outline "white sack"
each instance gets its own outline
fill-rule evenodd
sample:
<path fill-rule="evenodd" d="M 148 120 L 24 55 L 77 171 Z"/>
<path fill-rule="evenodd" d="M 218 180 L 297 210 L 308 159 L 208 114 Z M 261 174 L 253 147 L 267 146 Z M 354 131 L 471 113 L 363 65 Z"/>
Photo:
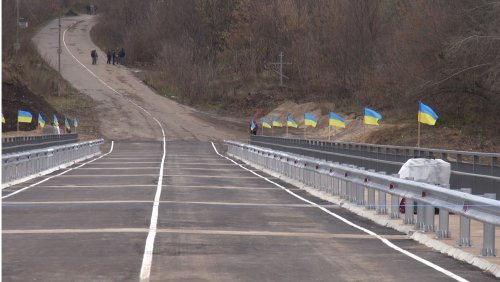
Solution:
<path fill-rule="evenodd" d="M 411 158 L 401 168 L 399 172 L 400 178 L 404 178 L 411 177 L 416 181 L 420 181 L 429 183 L 434 184 L 445 185 L 449 185 L 450 176 L 451 170 L 450 163 L 444 161 L 440 159 Z"/>

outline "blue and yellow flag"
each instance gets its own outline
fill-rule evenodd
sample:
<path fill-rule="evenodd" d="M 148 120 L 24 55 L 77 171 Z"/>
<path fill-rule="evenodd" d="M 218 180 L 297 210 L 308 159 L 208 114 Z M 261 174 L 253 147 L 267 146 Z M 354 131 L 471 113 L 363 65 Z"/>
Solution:
<path fill-rule="evenodd" d="M 75 115 L 73 122 L 74 127 L 77 128 L 78 126 L 78 121 L 76 116 Z"/>
<path fill-rule="evenodd" d="M 306 126 L 310 126 L 315 128 L 317 124 L 317 119 L 313 116 L 310 114 L 306 113 L 305 115 L 304 113 L 304 123 Z"/>
<path fill-rule="evenodd" d="M 265 128 L 272 128 L 271 124 L 267 119 L 263 118 L 262 119 L 262 127 Z"/>
<path fill-rule="evenodd" d="M 55 125 L 56 127 L 59 126 L 58 120 L 56 115 L 54 115 L 53 120 L 54 127 Z"/>
<path fill-rule="evenodd" d="M 2 123 L 6 123 L 6 121 L 3 115 L 3 112 L 2 114 Z"/>
<path fill-rule="evenodd" d="M 39 112 L 38 119 L 38 125 L 41 127 L 39 128 L 44 128 L 45 124 L 45 122 L 41 114 Z"/>
<path fill-rule="evenodd" d="M 296 122 L 295 122 L 291 116 L 292 115 L 288 115 L 287 118 L 287 126 L 290 127 L 297 128 L 298 126 Z"/>
<path fill-rule="evenodd" d="M 70 130 L 68 129 L 70 129 L 70 124 L 67 117 L 65 117 L 65 125 L 66 129 Z"/>
<path fill-rule="evenodd" d="M 283 125 L 279 119 L 275 117 L 272 117 L 272 126 L 275 127 L 282 127 Z"/>
<path fill-rule="evenodd" d="M 251 131 L 252 129 L 253 131 L 256 127 L 256 124 L 254 120 L 252 118 L 250 126 Z"/>
<path fill-rule="evenodd" d="M 379 125 L 378 122 L 378 120 L 382 118 L 382 115 L 381 115 L 377 112 L 369 108 L 365 107 L 364 110 L 364 123 L 366 124 L 375 125 Z"/>
<path fill-rule="evenodd" d="M 334 113 L 330 112 L 329 111 L 328 117 L 330 126 L 334 126 L 344 128 L 346 127 L 345 122 L 345 120 L 340 116 Z"/>
<path fill-rule="evenodd" d="M 23 111 L 19 110 L 18 113 L 18 123 L 31 123 L 32 121 L 32 117 L 31 113 L 27 112 L 28 111 Z"/>
<path fill-rule="evenodd" d="M 434 126 L 438 118 L 438 115 L 429 107 L 421 102 L 419 102 L 418 118 L 418 122 L 423 123 Z"/>

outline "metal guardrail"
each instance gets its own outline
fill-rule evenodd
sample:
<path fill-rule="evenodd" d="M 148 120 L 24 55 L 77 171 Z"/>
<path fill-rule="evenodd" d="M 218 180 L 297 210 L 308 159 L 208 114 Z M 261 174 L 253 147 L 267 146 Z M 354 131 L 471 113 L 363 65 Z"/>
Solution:
<path fill-rule="evenodd" d="M 446 150 L 424 148 L 380 145 L 355 143 L 337 142 L 303 139 L 297 139 L 262 136 L 251 136 L 250 143 L 256 145 L 326 160 L 350 164 L 380 171 L 385 171 L 390 174 L 397 173 L 402 165 L 409 159 L 415 157 L 423 157 L 440 158 L 450 163 L 451 171 L 450 185 L 456 187 L 474 187 L 473 194 L 496 193 L 500 198 L 500 153 L 488 153 Z"/>
<path fill-rule="evenodd" d="M 225 141 L 224 144 L 227 148 L 227 154 L 250 162 L 266 169 L 273 171 L 293 180 L 347 200 L 368 209 L 374 209 L 380 214 L 388 214 L 392 218 L 400 218 L 400 199 L 405 198 L 405 212 L 403 222 L 407 224 L 415 224 L 416 228 L 429 232 L 435 232 L 438 238 L 449 238 L 449 213 L 460 215 L 460 232 L 457 244 L 464 247 L 471 245 L 470 220 L 477 220 L 484 224 L 482 256 L 492 256 L 496 255 L 495 244 L 495 226 L 500 226 L 500 201 L 495 200 L 495 195 L 489 193 L 482 196 L 471 195 L 469 190 L 458 191 L 435 185 L 400 178 L 396 175 L 388 175 L 352 165 L 347 165 L 265 148 L 232 141 Z M 437 228 L 435 224 L 435 207 L 439 208 L 439 222 Z M 391 195 L 389 206 L 387 202 L 387 194 Z M 415 206 L 417 211 L 416 220 L 413 211 Z"/>
<path fill-rule="evenodd" d="M 75 143 L 79 141 L 78 134 L 74 133 L 70 134 L 55 134 L 36 136 L 31 136 L 9 137 L 2 138 L 2 154 L 12 153 L 31 150 L 44 148 L 54 146 L 62 145 L 71 143 Z"/>
<path fill-rule="evenodd" d="M 50 148 L 40 149 L 17 153 L 6 154 L 2 155 L 2 184 L 4 184 L 33 175 L 46 170 L 51 169 L 87 156 L 101 152 L 100 151 L 100 146 L 105 142 L 101 139 L 95 140 L 71 144 L 52 147 Z"/>

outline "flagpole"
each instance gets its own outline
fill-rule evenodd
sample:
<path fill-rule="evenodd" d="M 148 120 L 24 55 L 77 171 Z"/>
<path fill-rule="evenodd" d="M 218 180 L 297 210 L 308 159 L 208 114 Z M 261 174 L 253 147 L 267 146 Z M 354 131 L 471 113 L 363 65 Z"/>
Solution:
<path fill-rule="evenodd" d="M 417 112 L 417 122 L 418 126 L 417 135 L 417 147 L 420 147 L 420 127 L 419 116 Z"/>
<path fill-rule="evenodd" d="M 287 118 L 286 125 L 286 137 L 288 137 L 288 120 Z"/>
<path fill-rule="evenodd" d="M 331 141 L 331 127 L 329 124 L 328 129 L 329 127 L 328 137 L 328 141 Z"/>
<path fill-rule="evenodd" d="M 17 127 L 17 132 L 19 132 L 19 118 L 18 116 Z"/>

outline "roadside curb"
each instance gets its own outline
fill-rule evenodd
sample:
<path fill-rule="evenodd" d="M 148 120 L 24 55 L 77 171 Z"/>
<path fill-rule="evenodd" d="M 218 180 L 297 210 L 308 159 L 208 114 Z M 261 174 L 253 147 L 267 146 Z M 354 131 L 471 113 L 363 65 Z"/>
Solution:
<path fill-rule="evenodd" d="M 360 216 L 368 219 L 382 226 L 389 227 L 406 234 L 415 241 L 458 260 L 472 265 L 493 275 L 500 279 L 500 265 L 489 262 L 479 256 L 474 255 L 456 247 L 449 245 L 438 240 L 429 237 L 424 233 L 413 228 L 413 225 L 405 225 L 400 223 L 400 219 L 391 219 L 385 216 L 374 214 L 372 210 L 367 210 L 363 207 L 358 206 L 345 200 L 316 189 L 277 173 L 243 159 L 231 154 L 227 154 L 230 156 L 241 161 L 250 166 L 260 170 L 289 184 L 293 185 L 319 198 L 336 204 Z"/>

